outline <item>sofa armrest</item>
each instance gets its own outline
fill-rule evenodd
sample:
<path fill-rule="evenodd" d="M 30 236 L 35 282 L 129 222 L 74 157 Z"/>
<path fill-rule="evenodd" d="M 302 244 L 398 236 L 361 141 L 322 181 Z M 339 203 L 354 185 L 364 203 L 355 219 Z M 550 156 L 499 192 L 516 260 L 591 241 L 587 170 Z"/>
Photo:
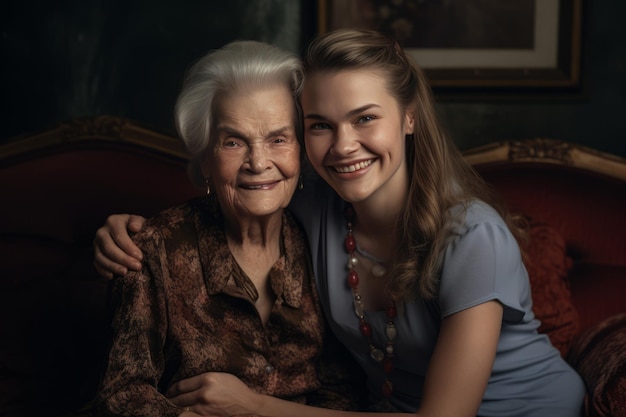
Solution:
<path fill-rule="evenodd" d="M 567 358 L 568 362 L 580 373 L 587 387 L 587 392 L 585 400 L 585 412 L 587 416 L 609 417 L 626 415 L 626 313 L 620 313 L 597 324 L 587 330 L 575 340 Z"/>

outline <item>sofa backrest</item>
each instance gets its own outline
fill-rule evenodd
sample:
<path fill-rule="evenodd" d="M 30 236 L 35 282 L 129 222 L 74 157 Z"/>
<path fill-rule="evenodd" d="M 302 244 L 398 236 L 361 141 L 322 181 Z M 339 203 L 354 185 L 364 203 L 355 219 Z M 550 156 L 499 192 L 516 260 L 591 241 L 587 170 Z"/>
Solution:
<path fill-rule="evenodd" d="M 626 220 L 626 160 L 618 157 L 562 141 L 547 139 L 501 142 L 470 150 L 465 153 L 466 157 L 483 177 L 497 192 L 511 210 L 529 216 L 534 222 L 547 224 L 556 229 L 565 241 L 567 253 L 572 262 L 572 268 L 568 275 L 568 284 L 571 289 L 573 301 L 579 313 L 581 331 L 601 319 L 626 310 Z"/>

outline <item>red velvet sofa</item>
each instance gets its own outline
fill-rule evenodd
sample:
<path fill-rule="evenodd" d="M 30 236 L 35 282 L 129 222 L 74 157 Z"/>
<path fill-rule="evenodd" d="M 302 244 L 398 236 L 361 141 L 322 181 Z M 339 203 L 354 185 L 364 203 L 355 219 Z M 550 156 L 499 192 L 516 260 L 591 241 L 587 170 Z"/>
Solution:
<path fill-rule="evenodd" d="M 176 138 L 121 118 L 103 116 L 60 123 L 40 133 L 18 137 L 0 146 L 0 184 L 4 202 L 0 222 L 0 416 L 89 416 L 89 403 L 97 388 L 108 344 L 107 282 L 97 275 L 93 267 L 92 241 L 95 231 L 110 213 L 131 212 L 149 215 L 200 193 L 187 179 L 185 150 Z M 626 377 L 626 160 L 560 141 L 535 139 L 526 141 L 497 143 L 465 152 L 468 159 L 514 212 L 522 213 L 529 222 L 528 259 L 537 316 L 555 344 L 587 381 L 586 415 L 625 415 Z"/>

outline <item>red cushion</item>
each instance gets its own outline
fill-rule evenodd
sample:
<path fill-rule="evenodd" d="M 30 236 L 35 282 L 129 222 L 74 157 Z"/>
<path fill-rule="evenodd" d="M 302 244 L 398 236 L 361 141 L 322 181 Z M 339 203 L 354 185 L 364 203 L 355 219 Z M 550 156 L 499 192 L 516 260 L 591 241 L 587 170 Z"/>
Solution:
<path fill-rule="evenodd" d="M 548 335 L 552 343 L 564 356 L 567 352 L 571 343 L 578 332 L 579 326 L 578 314 L 573 305 L 566 277 L 571 265 L 571 260 L 566 254 L 566 246 L 564 240 L 554 228 L 543 224 L 532 224 L 529 231 L 529 243 L 527 249 L 526 265 L 529 275 L 533 300 L 533 310 L 537 318 L 541 323 L 539 331 Z"/>

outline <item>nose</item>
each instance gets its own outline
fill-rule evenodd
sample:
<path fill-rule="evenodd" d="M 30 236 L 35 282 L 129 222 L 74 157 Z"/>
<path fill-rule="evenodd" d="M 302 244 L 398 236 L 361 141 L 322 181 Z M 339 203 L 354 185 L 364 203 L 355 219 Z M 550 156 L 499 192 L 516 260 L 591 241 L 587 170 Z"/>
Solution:
<path fill-rule="evenodd" d="M 341 125 L 336 128 L 336 132 L 333 144 L 330 150 L 331 154 L 341 156 L 348 155 L 357 150 L 359 146 L 359 142 L 356 138 L 355 133 L 351 130 L 349 126 L 341 126 Z"/>
<path fill-rule="evenodd" d="M 264 144 L 254 144 L 250 146 L 248 153 L 248 169 L 255 173 L 259 173 L 269 168 L 271 164 L 271 158 L 268 150 Z"/>

